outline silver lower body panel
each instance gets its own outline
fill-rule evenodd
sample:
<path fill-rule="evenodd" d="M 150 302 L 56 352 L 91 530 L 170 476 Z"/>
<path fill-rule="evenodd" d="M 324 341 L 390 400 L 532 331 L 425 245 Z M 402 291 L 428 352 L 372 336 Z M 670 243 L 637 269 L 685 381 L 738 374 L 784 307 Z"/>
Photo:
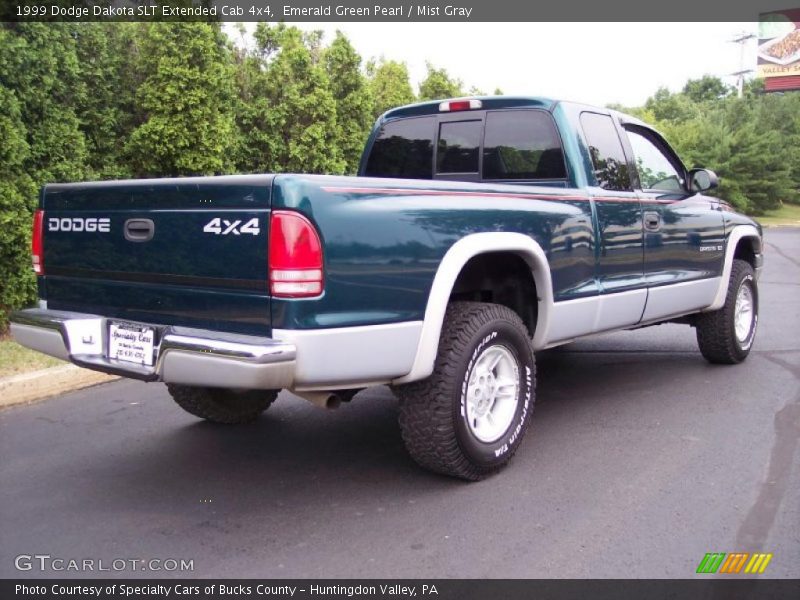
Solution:
<path fill-rule="evenodd" d="M 196 386 L 250 389 L 280 389 L 293 387 L 296 366 L 296 349 L 294 345 L 263 337 L 249 336 L 189 328 L 151 325 L 158 331 L 155 363 L 151 366 L 110 359 L 106 354 L 109 319 L 101 316 L 36 308 L 14 312 L 11 316 L 11 331 L 17 342 L 24 346 L 71 362 L 82 367 L 146 381 L 158 381 Z"/>

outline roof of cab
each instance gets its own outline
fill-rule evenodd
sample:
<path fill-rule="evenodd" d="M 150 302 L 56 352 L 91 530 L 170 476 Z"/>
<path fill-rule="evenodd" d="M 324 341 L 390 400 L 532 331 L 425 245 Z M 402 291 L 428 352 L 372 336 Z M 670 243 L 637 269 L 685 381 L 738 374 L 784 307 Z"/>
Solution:
<path fill-rule="evenodd" d="M 616 116 L 621 122 L 651 129 L 650 125 L 633 116 L 613 109 L 598 107 L 581 103 L 536 96 L 469 96 L 465 97 L 444 99 L 411 104 L 392 109 L 384 113 L 378 121 L 382 122 L 389 119 L 437 114 L 441 114 L 440 105 L 445 102 L 451 102 L 461 100 L 481 100 L 481 110 L 516 108 L 539 108 L 552 111 L 556 105 L 560 103 L 591 111 L 600 111 Z"/>
<path fill-rule="evenodd" d="M 541 97 L 506 96 L 470 96 L 470 97 L 443 99 L 412 104 L 392 109 L 382 115 L 382 119 L 427 115 L 440 113 L 440 103 L 461 100 L 477 99 L 481 101 L 482 109 L 496 109 L 530 107 L 535 108 L 543 108 L 549 110 L 554 107 L 557 101 L 549 98 Z"/>

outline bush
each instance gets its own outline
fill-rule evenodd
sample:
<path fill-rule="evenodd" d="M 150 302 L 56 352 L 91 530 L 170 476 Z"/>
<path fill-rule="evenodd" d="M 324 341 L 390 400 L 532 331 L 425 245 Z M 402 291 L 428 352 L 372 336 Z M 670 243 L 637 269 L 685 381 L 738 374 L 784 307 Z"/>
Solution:
<path fill-rule="evenodd" d="M 7 327 L 7 313 L 11 310 L 33 302 L 36 296 L 35 276 L 32 272 L 30 254 L 30 237 L 32 213 L 35 207 L 36 189 L 32 179 L 23 173 L 23 165 L 29 152 L 24 125 L 21 118 L 19 103 L 12 91 L 0 85 L 0 141 L 0 196 L 0 333 Z"/>

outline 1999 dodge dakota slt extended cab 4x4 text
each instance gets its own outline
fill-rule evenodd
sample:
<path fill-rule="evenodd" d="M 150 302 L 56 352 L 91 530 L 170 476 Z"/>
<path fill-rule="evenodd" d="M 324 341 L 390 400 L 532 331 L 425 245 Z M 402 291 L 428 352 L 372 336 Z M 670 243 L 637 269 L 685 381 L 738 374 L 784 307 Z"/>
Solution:
<path fill-rule="evenodd" d="M 402 437 L 415 460 L 430 470 L 475 480 L 503 466 L 516 451 L 530 422 L 535 394 L 534 352 L 593 334 L 675 320 L 695 327 L 701 354 L 714 364 L 744 361 L 754 340 L 758 311 L 757 277 L 762 263 L 761 227 L 720 200 L 703 194 L 718 183 L 712 171 L 686 168 L 659 134 L 638 120 L 613 111 L 541 98 L 489 97 L 424 103 L 391 110 L 378 120 L 366 148 L 358 176 L 252 175 L 46 185 L 34 218 L 33 255 L 41 305 L 12 314 L 12 332 L 21 344 L 85 367 L 148 381 L 165 381 L 176 403 L 192 414 L 215 422 L 234 423 L 255 419 L 285 388 L 323 407 L 335 405 L 365 387 L 389 383 L 399 396 Z"/>

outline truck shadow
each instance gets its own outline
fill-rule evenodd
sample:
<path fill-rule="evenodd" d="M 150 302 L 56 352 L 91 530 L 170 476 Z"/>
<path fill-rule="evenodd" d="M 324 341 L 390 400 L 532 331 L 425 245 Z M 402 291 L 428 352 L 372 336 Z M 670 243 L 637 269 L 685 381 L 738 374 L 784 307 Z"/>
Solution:
<path fill-rule="evenodd" d="M 360 392 L 351 403 L 329 412 L 315 407 L 285 391 L 261 419 L 251 425 L 225 426 L 197 421 L 179 412 L 182 425 L 172 426 L 178 410 L 165 392 L 147 400 L 152 409 L 171 413 L 168 421 L 150 429 L 134 452 L 103 456 L 85 466 L 99 479 L 136 480 L 135 490 L 127 486 L 118 490 L 128 499 L 133 494 L 148 502 L 163 495 L 165 487 L 184 495 L 184 491 L 196 497 L 226 497 L 238 504 L 252 504 L 251 510 L 259 510 L 267 491 L 271 504 L 336 507 L 358 497 L 362 500 L 383 498 L 382 486 L 391 489 L 396 502 L 468 484 L 429 473 L 416 466 L 405 452 L 397 422 L 397 403 L 389 387 L 380 387 Z M 710 369 L 697 353 L 673 353 L 665 354 L 573 352 L 565 349 L 544 352 L 538 357 L 537 400 L 532 429 L 510 468 L 494 477 L 535 477 L 533 464 L 541 438 L 560 437 L 559 427 L 590 412 L 594 419 L 627 410 L 646 411 L 648 402 L 677 402 L 692 406 L 690 395 L 663 391 L 676 388 L 676 378 L 687 380 Z M 115 494 L 113 487 L 105 492 Z"/>

